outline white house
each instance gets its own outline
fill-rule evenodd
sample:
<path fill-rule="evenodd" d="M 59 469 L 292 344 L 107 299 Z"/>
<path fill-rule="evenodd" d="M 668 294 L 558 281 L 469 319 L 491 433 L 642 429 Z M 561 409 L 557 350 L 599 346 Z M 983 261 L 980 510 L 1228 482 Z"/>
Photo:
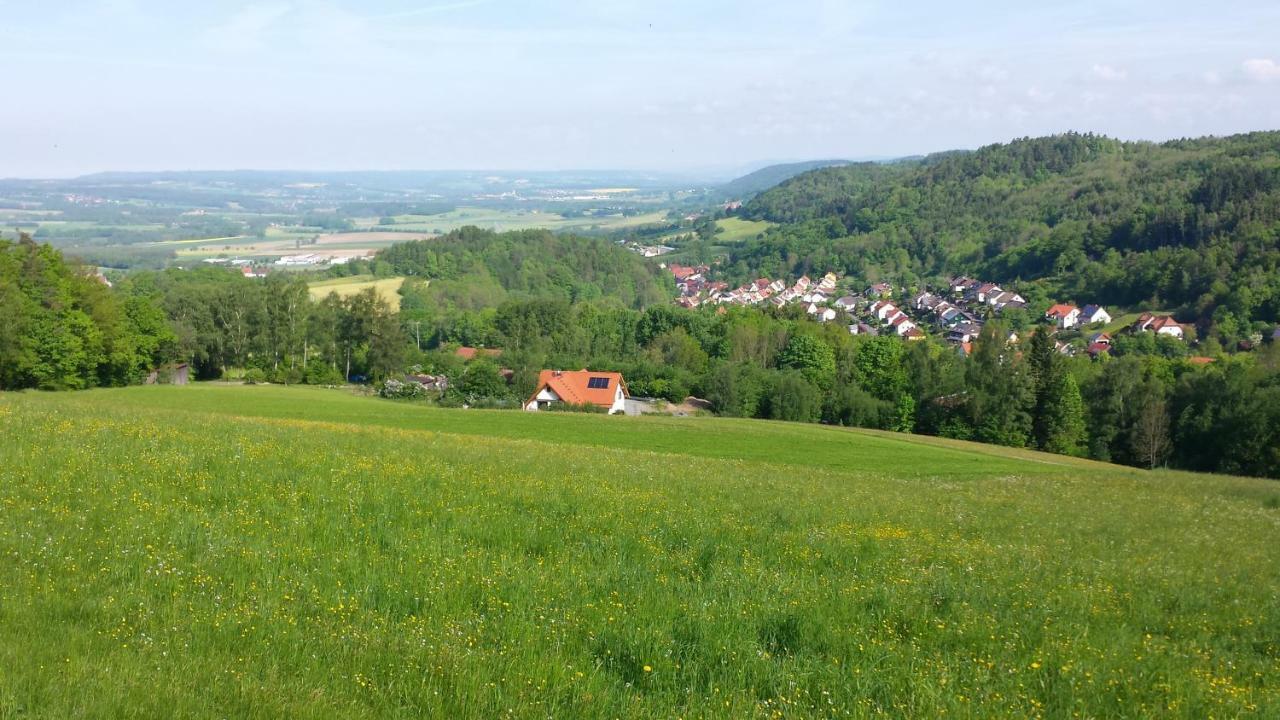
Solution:
<path fill-rule="evenodd" d="M 1080 319 L 1081 324 L 1088 325 L 1100 323 L 1107 324 L 1112 322 L 1112 317 L 1102 306 L 1094 305 L 1087 305 L 1083 310 Z"/>
<path fill-rule="evenodd" d="M 1157 316 L 1147 313 L 1143 313 L 1132 327 L 1135 332 L 1153 331 L 1158 334 L 1183 339 L 1185 334 L 1183 328 L 1170 316 Z"/>
<path fill-rule="evenodd" d="M 1072 305 L 1064 304 L 1054 304 L 1045 314 L 1045 318 L 1053 323 L 1061 329 L 1065 330 L 1078 326 L 1080 322 L 1081 313 L 1080 309 Z"/>
<path fill-rule="evenodd" d="M 592 405 L 606 409 L 610 414 L 623 413 L 626 408 L 626 400 L 629 395 L 625 382 L 621 374 L 607 372 L 542 370 L 534 394 L 525 403 L 525 411 L 542 411 L 555 404 Z"/>

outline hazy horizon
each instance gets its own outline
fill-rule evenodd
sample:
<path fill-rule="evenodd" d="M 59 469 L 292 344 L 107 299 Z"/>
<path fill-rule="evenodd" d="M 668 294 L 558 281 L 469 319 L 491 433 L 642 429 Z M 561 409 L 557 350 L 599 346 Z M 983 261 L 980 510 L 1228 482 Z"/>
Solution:
<path fill-rule="evenodd" d="M 217 0 L 191 8 L 150 0 L 84 0 L 44 8 L 0 0 L 0 21 L 11 31 L 0 56 L 7 66 L 14 108 L 0 117 L 0 178 L 67 178 L 100 172 L 166 172 L 265 169 L 280 172 L 406 171 L 531 172 L 600 168 L 634 172 L 725 175 L 780 162 L 921 155 L 1073 130 L 1150 141 L 1280 128 L 1280 8 L 1269 2 L 1226 0 L 1215 5 L 1139 0 L 1027 7 L 1002 0 L 973 9 L 935 2 L 917 4 L 802 0 L 784 7 L 758 0 L 689 3 L 557 0 L 536 6 L 499 0 L 375 0 Z"/>

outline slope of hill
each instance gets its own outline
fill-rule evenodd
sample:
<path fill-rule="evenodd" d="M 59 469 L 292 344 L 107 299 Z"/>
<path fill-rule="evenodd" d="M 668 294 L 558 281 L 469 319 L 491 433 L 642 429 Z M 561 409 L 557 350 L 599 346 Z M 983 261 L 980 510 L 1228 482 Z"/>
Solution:
<path fill-rule="evenodd" d="M 719 188 L 719 193 L 728 198 L 748 198 L 802 174 L 818 169 L 843 166 L 850 164 L 850 160 L 819 160 L 767 166 L 727 183 Z"/>
<path fill-rule="evenodd" d="M 970 153 L 949 153 L 894 165 L 861 164 L 820 170 L 793 179 L 756 197 L 745 209 L 746 217 L 788 224 L 760 242 L 747 244 L 729 262 L 776 273 L 830 265 L 848 272 L 914 279 L 969 271 L 997 281 L 1037 280 L 1059 297 L 1129 306 L 1141 303 L 1178 308 L 1180 316 L 1231 329 L 1254 322 L 1280 320 L 1280 137 L 1280 131 L 1156 144 L 1123 142 L 1095 136 L 1071 134 L 995 145 Z"/>
<path fill-rule="evenodd" d="M 674 292 L 669 276 L 618 244 L 600 239 L 556 234 L 546 230 L 527 230 L 498 233 L 467 226 L 438 238 L 396 244 L 379 254 L 375 265 L 389 267 L 393 274 L 431 279 L 434 302 L 440 306 L 471 303 L 492 308 L 508 298 L 554 298 L 572 301 L 612 296 L 631 308 L 668 301 Z M 346 271 L 359 273 L 365 264 L 352 262 Z"/>
<path fill-rule="evenodd" d="M 972 444 L 809 426 L 711 419 L 662 419 L 436 410 L 315 390 L 199 386 L 0 396 L 0 679 L 0 714 L 17 716 L 526 717 L 1135 716 L 1276 716 L 1280 569 L 1271 553 L 1280 537 L 1280 489 L 1266 481 L 1140 471 Z"/>

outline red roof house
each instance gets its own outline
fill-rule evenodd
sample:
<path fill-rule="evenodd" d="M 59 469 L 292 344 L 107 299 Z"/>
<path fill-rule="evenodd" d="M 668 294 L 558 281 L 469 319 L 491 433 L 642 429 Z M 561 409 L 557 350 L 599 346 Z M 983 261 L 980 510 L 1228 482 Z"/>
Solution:
<path fill-rule="evenodd" d="M 535 391 L 525 404 L 526 411 L 544 410 L 554 404 L 591 405 L 607 409 L 610 414 L 625 412 L 625 399 L 630 396 L 621 373 L 606 372 L 542 370 Z"/>

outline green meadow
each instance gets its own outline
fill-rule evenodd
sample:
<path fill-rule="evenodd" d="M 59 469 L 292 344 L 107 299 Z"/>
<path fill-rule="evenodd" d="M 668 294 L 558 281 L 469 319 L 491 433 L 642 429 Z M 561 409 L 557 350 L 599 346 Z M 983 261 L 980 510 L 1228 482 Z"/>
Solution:
<path fill-rule="evenodd" d="M 462 718 L 684 717 L 729 718 L 879 717 L 1214 718 L 1280 717 L 1280 485 L 1269 481 L 1138 470 L 957 442 L 815 426 L 708 418 L 638 418 L 437 409 L 315 389 L 195 385 L 0 397 L 0 717 Z"/>
<path fill-rule="evenodd" d="M 734 243 L 753 239 L 775 225 L 766 221 L 753 221 L 735 217 L 721 219 L 715 222 L 722 232 L 716 235 L 716 241 L 724 243 Z"/>

